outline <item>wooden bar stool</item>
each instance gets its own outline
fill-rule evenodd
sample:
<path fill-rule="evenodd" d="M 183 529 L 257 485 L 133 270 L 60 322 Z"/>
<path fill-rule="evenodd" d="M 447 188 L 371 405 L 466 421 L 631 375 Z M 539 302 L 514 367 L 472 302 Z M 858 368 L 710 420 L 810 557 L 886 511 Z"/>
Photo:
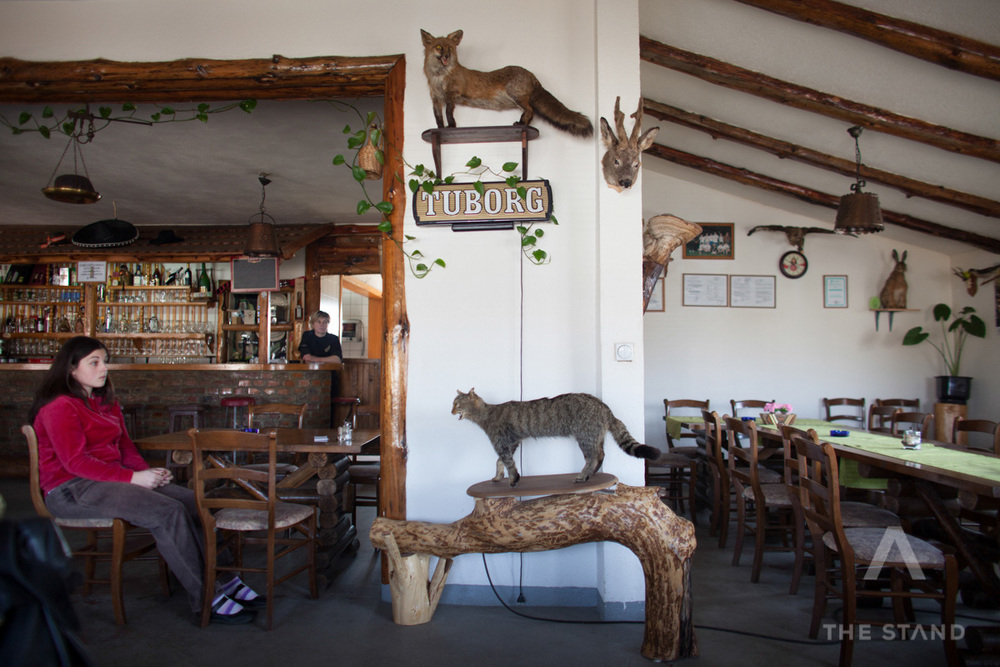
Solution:
<path fill-rule="evenodd" d="M 245 413 L 243 419 L 239 418 L 240 408 L 247 408 L 252 405 L 255 405 L 255 397 L 242 395 L 243 396 L 231 396 L 225 397 L 220 400 L 220 405 L 223 409 L 223 427 L 237 429 L 245 428 L 249 426 L 249 420 L 248 418 L 249 410 L 244 410 Z M 232 416 L 230 420 L 230 409 L 232 409 Z"/>

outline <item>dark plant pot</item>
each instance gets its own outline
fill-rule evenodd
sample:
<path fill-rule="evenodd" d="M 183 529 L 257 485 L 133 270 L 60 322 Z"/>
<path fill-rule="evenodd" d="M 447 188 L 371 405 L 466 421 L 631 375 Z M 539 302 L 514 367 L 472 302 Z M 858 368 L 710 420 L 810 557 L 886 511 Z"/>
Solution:
<path fill-rule="evenodd" d="M 939 402 L 965 405 L 970 395 L 972 378 L 963 376 L 936 376 L 936 393 Z"/>

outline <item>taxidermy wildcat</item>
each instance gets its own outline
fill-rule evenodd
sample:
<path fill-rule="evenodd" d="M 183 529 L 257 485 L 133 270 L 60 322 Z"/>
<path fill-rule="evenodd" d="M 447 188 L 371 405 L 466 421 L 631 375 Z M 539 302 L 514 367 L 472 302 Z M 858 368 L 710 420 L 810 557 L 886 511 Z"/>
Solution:
<path fill-rule="evenodd" d="M 572 393 L 529 401 L 512 401 L 500 404 L 488 404 L 471 389 L 468 393 L 459 392 L 453 403 L 452 413 L 479 425 L 486 433 L 499 457 L 493 482 L 500 482 L 504 477 L 504 468 L 509 474 L 511 486 L 515 486 L 520 478 L 513 455 L 523 439 L 527 437 L 575 437 L 584 456 L 585 465 L 575 482 L 585 482 L 600 468 L 604 458 L 603 443 L 608 431 L 626 453 L 639 458 L 656 459 L 660 454 L 659 449 L 638 443 L 628 432 L 623 422 L 616 418 L 608 406 L 590 394 Z"/>
<path fill-rule="evenodd" d="M 594 131 L 591 121 L 581 114 L 568 109 L 543 87 L 531 72 L 518 66 L 510 66 L 487 72 L 467 69 L 458 62 L 456 48 L 464 35 L 461 29 L 443 37 L 435 37 L 424 30 L 420 30 L 425 52 L 424 71 L 427 77 L 437 126 L 444 127 L 445 116 L 449 127 L 455 127 L 454 108 L 456 104 L 493 110 L 522 109 L 522 116 L 514 125 L 530 125 L 535 113 L 559 129 L 581 137 L 590 137 Z"/>

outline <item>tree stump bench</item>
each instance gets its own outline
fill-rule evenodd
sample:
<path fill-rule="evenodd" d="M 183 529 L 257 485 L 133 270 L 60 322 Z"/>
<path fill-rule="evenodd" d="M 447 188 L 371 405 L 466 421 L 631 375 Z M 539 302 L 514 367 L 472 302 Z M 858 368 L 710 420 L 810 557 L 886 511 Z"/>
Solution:
<path fill-rule="evenodd" d="M 531 552 L 558 549 L 582 543 L 609 541 L 619 543 L 634 552 L 642 565 L 645 581 L 645 627 L 641 655 L 652 660 L 669 661 L 698 655 L 693 629 L 690 581 L 690 558 L 697 546 L 692 522 L 677 516 L 660 500 L 657 489 L 619 484 L 610 492 L 564 493 L 521 501 L 513 497 L 479 497 L 471 514 L 450 524 L 376 518 L 369 533 L 372 545 L 387 552 L 394 621 L 405 626 L 429 622 L 437 606 L 454 556 L 467 553 Z M 429 556 L 440 558 L 433 576 L 428 580 Z M 521 485 L 531 480 L 525 476 L 511 494 L 530 495 Z"/>

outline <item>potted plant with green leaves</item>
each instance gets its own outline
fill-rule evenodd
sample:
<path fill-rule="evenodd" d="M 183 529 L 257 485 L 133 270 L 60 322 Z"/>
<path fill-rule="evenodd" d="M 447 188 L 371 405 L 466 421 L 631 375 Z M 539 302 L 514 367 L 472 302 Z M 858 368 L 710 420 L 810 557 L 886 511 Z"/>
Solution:
<path fill-rule="evenodd" d="M 975 314 L 975 309 L 968 305 L 952 317 L 952 310 L 947 304 L 939 303 L 933 307 L 934 320 L 941 323 L 942 339 L 940 346 L 932 340 L 928 341 L 939 353 L 944 361 L 947 375 L 935 376 L 938 400 L 942 402 L 964 404 L 968 399 L 971 389 L 971 377 L 961 376 L 960 371 L 963 349 L 969 336 L 985 338 L 986 330 L 985 322 Z M 903 345 L 917 345 L 930 338 L 930 333 L 919 326 L 911 329 L 904 336 Z"/>

